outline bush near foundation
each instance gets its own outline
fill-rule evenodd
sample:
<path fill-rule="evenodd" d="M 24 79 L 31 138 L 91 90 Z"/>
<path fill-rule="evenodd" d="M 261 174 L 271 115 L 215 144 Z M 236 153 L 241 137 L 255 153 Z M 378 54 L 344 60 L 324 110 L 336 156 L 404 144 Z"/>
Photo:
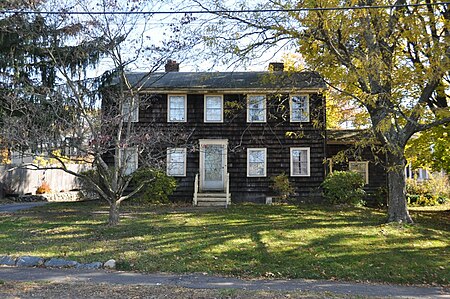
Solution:
<path fill-rule="evenodd" d="M 364 200 L 365 192 L 363 189 L 365 183 L 363 177 L 359 173 L 348 171 L 335 171 L 328 175 L 322 184 L 323 194 L 326 200 L 330 203 L 335 205 L 340 204 L 346 204 L 356 206 L 360 206 L 364 204 Z"/>
<path fill-rule="evenodd" d="M 271 177 L 271 181 L 272 181 L 271 187 L 274 192 L 281 200 L 282 201 L 286 201 L 289 197 L 289 196 L 293 195 L 295 190 L 290 181 L 289 182 L 289 178 L 284 172 L 276 176 Z"/>
<path fill-rule="evenodd" d="M 143 182 L 144 185 L 140 192 L 132 197 L 129 201 L 137 203 L 152 203 L 156 204 L 169 202 L 169 197 L 175 190 L 177 186 L 177 182 L 175 178 L 169 176 L 163 171 L 158 169 L 143 167 L 130 174 L 132 178 L 129 186 L 136 186 Z M 83 172 L 83 174 L 91 177 L 95 181 L 99 182 L 99 174 L 94 170 L 88 170 L 90 171 Z M 88 192 L 96 192 L 90 185 L 83 181 L 81 181 L 82 189 Z"/>
<path fill-rule="evenodd" d="M 139 184 L 142 182 L 150 181 L 144 185 L 143 189 L 139 192 L 138 196 L 135 196 L 132 200 L 136 202 L 159 203 L 169 203 L 169 197 L 175 190 L 177 186 L 177 182 L 175 178 L 167 175 L 166 172 L 158 169 L 148 168 L 139 168 L 136 172 L 132 174 L 133 178 L 131 184 Z"/>

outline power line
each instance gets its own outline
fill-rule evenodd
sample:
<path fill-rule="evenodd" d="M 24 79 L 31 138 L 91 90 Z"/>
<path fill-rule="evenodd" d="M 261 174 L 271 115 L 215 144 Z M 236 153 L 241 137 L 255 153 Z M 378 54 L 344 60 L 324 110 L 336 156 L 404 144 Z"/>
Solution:
<path fill-rule="evenodd" d="M 61 14 L 66 15 L 161 15 L 165 14 L 169 15 L 176 14 L 219 14 L 242 13 L 262 13 L 285 12 L 296 12 L 319 11 L 334 11 L 351 10 L 374 9 L 385 9 L 400 8 L 415 7 L 428 6 L 449 5 L 450 2 L 437 2 L 435 3 L 420 3 L 412 4 L 390 5 L 360 6 L 336 7 L 322 7 L 306 8 L 284 9 L 255 9 L 233 10 L 204 10 L 182 11 L 41 11 L 19 10 L 5 10 L 0 12 L 3 14 L 36 14 L 59 15 Z"/>

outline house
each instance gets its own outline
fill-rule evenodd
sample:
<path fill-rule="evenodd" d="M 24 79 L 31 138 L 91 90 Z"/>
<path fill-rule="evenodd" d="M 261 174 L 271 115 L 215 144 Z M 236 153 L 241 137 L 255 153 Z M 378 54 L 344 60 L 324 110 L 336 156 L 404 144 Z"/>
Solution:
<path fill-rule="evenodd" d="M 124 105 L 122 114 L 129 114 L 136 127 L 159 126 L 170 132 L 184 132 L 187 137 L 181 141 L 166 144 L 166 164 L 167 174 L 177 179 L 178 187 L 173 196 L 174 200 L 192 200 L 195 205 L 223 205 L 241 201 L 265 202 L 266 198 L 274 195 L 271 177 L 285 173 L 294 188 L 296 198 L 303 201 L 317 201 L 321 199 L 320 187 L 330 166 L 324 162 L 335 154 L 340 144 L 327 143 L 325 98 L 323 94 L 326 86 L 320 75 L 314 72 L 286 72 L 282 63 L 271 63 L 267 72 L 179 72 L 179 64 L 169 59 L 165 72 L 148 73 L 127 73 L 127 79 L 133 85 L 142 84 L 139 99 L 139 107 Z M 373 169 L 367 162 L 350 162 L 350 169 L 365 174 L 369 187 L 375 186 L 381 178 L 366 174 L 367 169 Z M 128 172 L 132 172 L 139 162 L 137 153 L 133 153 Z"/>
<path fill-rule="evenodd" d="M 380 196 L 387 193 L 387 175 L 385 167 L 386 158 L 385 154 L 382 150 L 378 150 L 377 142 L 370 142 L 366 145 L 367 141 L 370 137 L 366 130 L 327 130 L 327 142 L 326 151 L 327 163 L 326 174 L 335 171 L 354 171 L 361 174 L 365 181 L 364 189 L 368 195 L 368 200 L 374 199 L 372 197 Z M 345 160 L 335 158 L 338 154 L 344 154 Z"/>

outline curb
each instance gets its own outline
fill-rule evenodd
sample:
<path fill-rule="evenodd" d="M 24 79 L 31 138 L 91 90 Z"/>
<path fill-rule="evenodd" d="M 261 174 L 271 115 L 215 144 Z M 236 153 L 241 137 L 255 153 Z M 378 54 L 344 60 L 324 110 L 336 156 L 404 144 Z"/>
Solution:
<path fill-rule="evenodd" d="M 80 263 L 76 261 L 63 259 L 59 258 L 53 258 L 45 259 L 41 257 L 33 256 L 26 256 L 14 257 L 5 255 L 7 256 L 0 256 L 0 266 L 21 267 L 30 267 L 53 268 L 65 268 L 88 269 L 106 269 L 110 270 L 116 268 L 116 262 L 113 258 L 103 263 L 102 262 Z"/>

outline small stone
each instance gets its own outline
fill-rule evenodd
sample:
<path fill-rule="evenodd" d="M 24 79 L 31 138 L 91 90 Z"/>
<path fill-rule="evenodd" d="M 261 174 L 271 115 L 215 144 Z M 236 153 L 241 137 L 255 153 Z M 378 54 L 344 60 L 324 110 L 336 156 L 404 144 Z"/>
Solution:
<path fill-rule="evenodd" d="M 79 264 L 75 267 L 78 269 L 101 269 L 103 265 L 101 262 L 93 262 L 91 263 L 83 264 Z"/>
<path fill-rule="evenodd" d="M 34 267 L 43 265 L 45 260 L 44 259 L 40 257 L 30 256 L 21 256 L 23 257 L 19 257 L 16 264 L 17 266 Z"/>
<path fill-rule="evenodd" d="M 78 262 L 69 260 L 55 258 L 51 258 L 51 259 L 45 262 L 44 265 L 47 267 L 63 268 L 67 268 L 76 267 L 78 264 Z"/>
<path fill-rule="evenodd" d="M 116 261 L 113 259 L 109 259 L 111 260 L 106 261 L 103 266 L 106 269 L 115 269 L 116 267 Z"/>
<path fill-rule="evenodd" d="M 16 258 L 13 258 L 9 256 L 1 256 L 0 259 L 0 265 L 13 266 L 15 266 L 16 262 Z"/>

